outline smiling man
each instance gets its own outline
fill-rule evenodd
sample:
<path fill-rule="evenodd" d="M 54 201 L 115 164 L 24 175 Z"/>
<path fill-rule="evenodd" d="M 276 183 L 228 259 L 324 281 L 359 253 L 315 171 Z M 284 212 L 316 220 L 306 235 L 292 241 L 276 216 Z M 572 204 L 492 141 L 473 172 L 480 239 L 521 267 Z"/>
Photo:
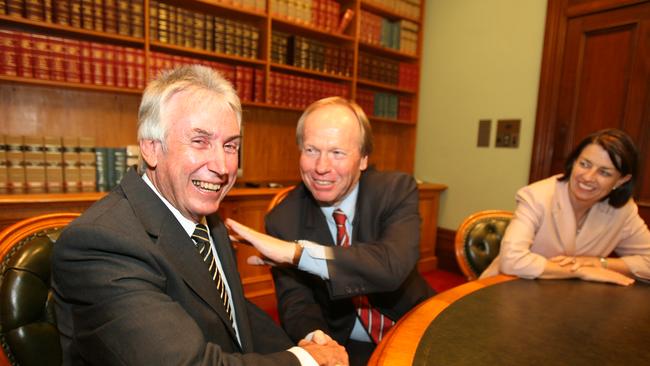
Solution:
<path fill-rule="evenodd" d="M 131 170 L 116 189 L 90 208 L 61 234 L 53 253 L 53 274 L 58 328 L 60 332 L 65 365 L 347 365 L 347 356 L 343 348 L 322 333 L 315 333 L 299 341 L 300 347 L 294 347 L 288 337 L 267 315 L 244 298 L 233 250 L 223 223 L 215 214 L 236 179 L 240 138 L 241 106 L 232 86 L 215 71 L 201 66 L 187 66 L 162 74 L 145 89 L 139 112 L 138 137 L 142 159 L 139 174 Z"/>
<path fill-rule="evenodd" d="M 273 267 L 280 318 L 287 333 L 296 340 L 319 328 L 347 348 L 351 365 L 365 365 L 376 345 L 395 322 L 413 307 L 434 293 L 416 269 L 419 252 L 420 218 L 418 208 L 418 191 L 414 179 L 407 174 L 395 172 L 379 172 L 368 167 L 368 159 L 373 147 L 370 124 L 365 114 L 357 104 L 338 97 L 332 97 L 317 101 L 308 107 L 298 121 L 296 137 L 300 153 L 300 168 L 302 183 L 266 217 L 266 229 L 270 236 L 259 233 L 231 220 L 225 222 L 256 247 L 268 261 L 294 265 Z M 251 263 L 265 263 L 260 258 L 252 258 Z"/>

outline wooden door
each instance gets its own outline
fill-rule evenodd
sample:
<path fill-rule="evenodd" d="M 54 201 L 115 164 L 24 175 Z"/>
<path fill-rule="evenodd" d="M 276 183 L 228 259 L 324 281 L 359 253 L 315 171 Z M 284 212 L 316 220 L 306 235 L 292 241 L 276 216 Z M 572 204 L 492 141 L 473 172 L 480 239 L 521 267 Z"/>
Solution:
<path fill-rule="evenodd" d="M 629 133 L 639 148 L 640 168 L 635 197 L 645 221 L 650 221 L 650 1 L 558 0 L 549 0 L 544 50 L 534 145 L 530 177 L 531 182 L 562 171 L 564 162 L 573 147 L 588 134 L 599 129 L 611 127 L 619 128 Z"/>

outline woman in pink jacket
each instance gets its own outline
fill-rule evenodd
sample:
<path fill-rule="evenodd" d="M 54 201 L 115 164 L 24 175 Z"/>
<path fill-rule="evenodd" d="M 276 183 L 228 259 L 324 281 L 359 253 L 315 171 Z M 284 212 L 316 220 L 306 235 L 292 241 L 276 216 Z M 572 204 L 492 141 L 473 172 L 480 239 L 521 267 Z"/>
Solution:
<path fill-rule="evenodd" d="M 504 235 L 499 255 L 481 277 L 504 273 L 530 279 L 536 278 L 547 279 L 580 278 L 584 280 L 606 282 L 622 285 L 631 285 L 635 278 L 650 279 L 650 231 L 638 212 L 638 207 L 631 198 L 637 174 L 638 153 L 630 137 L 622 131 L 615 129 L 605 129 L 589 135 L 574 150 L 566 161 L 564 174 L 551 177 L 534 183 L 519 190 L 516 197 L 517 207 L 513 218 Z"/>

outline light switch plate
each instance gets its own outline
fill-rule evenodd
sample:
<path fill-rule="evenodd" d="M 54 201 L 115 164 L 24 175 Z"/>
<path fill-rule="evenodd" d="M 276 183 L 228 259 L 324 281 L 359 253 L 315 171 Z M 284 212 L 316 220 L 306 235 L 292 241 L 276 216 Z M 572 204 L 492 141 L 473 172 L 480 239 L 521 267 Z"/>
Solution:
<path fill-rule="evenodd" d="M 521 121 L 520 119 L 502 119 L 497 121 L 497 130 L 495 146 L 498 147 L 502 147 L 517 148 L 519 145 L 519 141 Z"/>

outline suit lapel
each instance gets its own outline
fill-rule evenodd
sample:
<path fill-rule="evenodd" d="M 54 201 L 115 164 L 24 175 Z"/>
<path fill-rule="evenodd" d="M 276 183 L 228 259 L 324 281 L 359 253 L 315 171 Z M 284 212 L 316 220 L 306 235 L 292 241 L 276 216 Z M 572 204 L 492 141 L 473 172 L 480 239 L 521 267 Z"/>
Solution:
<path fill-rule="evenodd" d="M 565 254 L 569 256 L 574 256 L 576 252 L 576 225 L 575 218 L 568 194 L 568 184 L 563 182 L 559 182 L 555 184 L 556 193 L 552 197 L 552 216 L 558 239 L 565 249 Z"/>
<path fill-rule="evenodd" d="M 236 318 L 242 350 L 245 352 L 251 350 L 253 346 L 250 322 L 246 311 L 247 305 L 237 266 L 236 258 L 234 257 L 227 230 L 220 219 L 216 214 L 208 218 L 208 223 L 213 241 L 214 241 L 217 253 L 224 275 L 227 279 Z M 228 319 L 224 310 L 223 315 Z"/>
<path fill-rule="evenodd" d="M 191 239 L 170 211 L 154 192 L 146 184 L 132 168 L 124 177 L 121 186 L 136 215 L 154 242 L 156 242 L 176 269 L 177 274 L 181 276 L 187 285 L 211 307 L 219 316 L 229 330 L 237 345 L 236 337 L 228 316 L 216 290 L 216 286 L 200 256 L 197 252 Z"/>

